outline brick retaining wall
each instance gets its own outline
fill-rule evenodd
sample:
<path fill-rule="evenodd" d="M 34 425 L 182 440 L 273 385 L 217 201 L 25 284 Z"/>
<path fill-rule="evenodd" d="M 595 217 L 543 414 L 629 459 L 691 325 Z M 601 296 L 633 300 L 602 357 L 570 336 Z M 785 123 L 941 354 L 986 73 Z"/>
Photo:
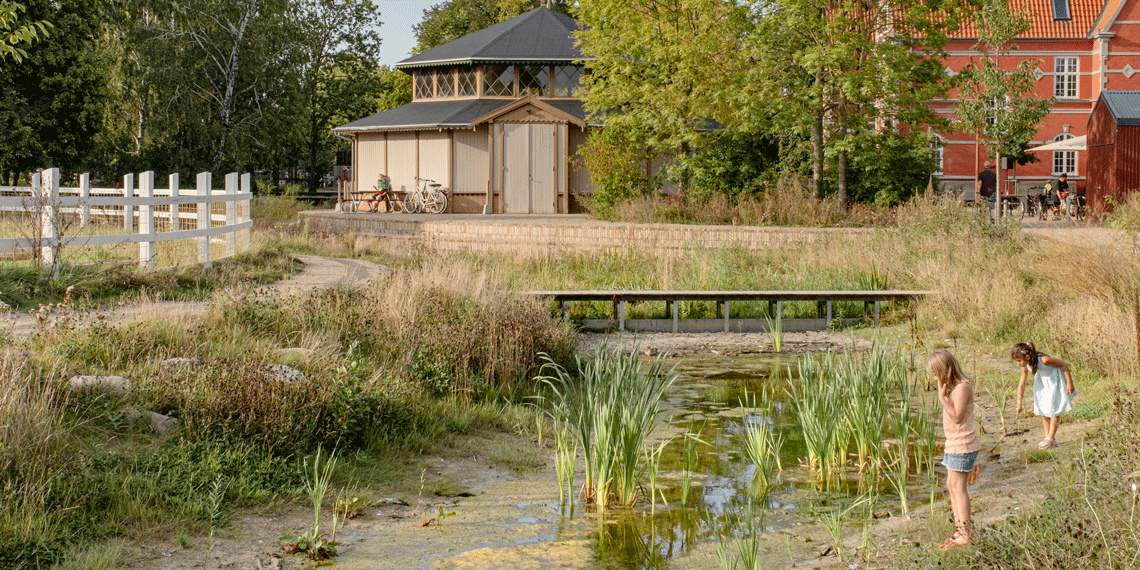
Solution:
<path fill-rule="evenodd" d="M 636 248 L 666 253 L 695 249 L 741 248 L 752 251 L 761 251 L 784 245 L 822 242 L 832 239 L 868 237 L 874 230 L 858 228 L 802 228 L 739 226 L 713 226 L 670 224 L 640 224 L 605 222 L 578 215 L 551 216 L 386 214 L 382 213 L 346 213 L 322 210 L 302 212 L 311 232 L 333 233 L 402 241 L 408 240 L 427 241 L 430 247 L 440 250 L 508 251 L 532 253 L 555 253 L 571 251 L 606 251 Z"/>

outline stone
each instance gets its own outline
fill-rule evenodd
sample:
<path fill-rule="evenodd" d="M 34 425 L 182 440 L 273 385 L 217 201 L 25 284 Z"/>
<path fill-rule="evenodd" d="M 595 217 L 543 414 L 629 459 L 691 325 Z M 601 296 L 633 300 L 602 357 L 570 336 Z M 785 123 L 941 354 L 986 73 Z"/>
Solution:
<path fill-rule="evenodd" d="M 160 366 L 163 371 L 168 372 L 181 368 L 187 368 L 201 366 L 201 362 L 198 358 L 176 357 L 174 358 L 170 358 L 161 362 Z"/>
<path fill-rule="evenodd" d="M 122 394 L 133 390 L 133 383 L 129 380 L 120 376 L 76 375 L 69 379 L 68 384 L 69 389 L 73 391 L 89 390 L 97 390 L 115 394 Z"/>
<path fill-rule="evenodd" d="M 266 371 L 276 380 L 287 383 L 302 382 L 306 379 L 303 372 L 297 369 L 287 365 L 277 364 L 265 366 Z"/>
<path fill-rule="evenodd" d="M 164 436 L 168 435 L 181 428 L 181 422 L 179 419 L 148 410 L 143 410 L 133 407 L 123 408 L 123 413 L 132 421 L 145 420 L 152 432 Z"/>

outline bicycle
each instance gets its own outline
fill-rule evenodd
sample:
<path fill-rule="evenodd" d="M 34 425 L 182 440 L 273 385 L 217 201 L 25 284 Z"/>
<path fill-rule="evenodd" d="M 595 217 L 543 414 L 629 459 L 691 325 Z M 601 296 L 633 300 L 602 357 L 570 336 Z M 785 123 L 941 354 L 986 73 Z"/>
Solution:
<path fill-rule="evenodd" d="M 447 208 L 449 190 L 433 180 L 416 177 L 417 187 L 412 191 L 407 193 L 404 199 L 404 211 L 410 213 L 416 213 L 423 211 L 439 214 L 444 212 Z"/>

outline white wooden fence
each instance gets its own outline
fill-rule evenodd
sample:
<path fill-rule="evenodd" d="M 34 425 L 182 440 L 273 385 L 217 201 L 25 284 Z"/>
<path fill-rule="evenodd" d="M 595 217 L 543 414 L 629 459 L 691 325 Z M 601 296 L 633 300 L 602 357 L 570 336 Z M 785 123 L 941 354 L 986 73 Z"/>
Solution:
<path fill-rule="evenodd" d="M 178 173 L 170 174 L 168 189 L 155 188 L 153 171 L 139 174 L 136 194 L 134 174 L 124 176 L 123 189 L 91 188 L 89 174 L 81 174 L 79 188 L 60 188 L 58 168 L 33 174 L 30 187 L 0 187 L 0 211 L 21 212 L 39 218 L 32 236 L 0 238 L 0 248 L 36 250 L 42 264 L 54 271 L 58 268 L 61 247 L 137 243 L 139 247 L 139 265 L 145 268 L 154 268 L 156 243 L 174 240 L 197 239 L 198 261 L 210 268 L 214 260 L 210 256 L 210 240 L 219 240 L 225 243 L 223 259 L 249 249 L 252 221 L 250 213 L 251 192 L 250 174 L 226 174 L 224 190 L 213 190 L 211 172 L 198 173 L 195 189 L 180 189 Z M 61 221 L 64 214 L 71 215 L 80 229 L 87 228 L 93 218 L 106 220 L 122 219 L 122 233 L 93 235 L 62 235 L 66 227 Z M 156 221 L 164 222 L 162 231 L 157 229 Z"/>

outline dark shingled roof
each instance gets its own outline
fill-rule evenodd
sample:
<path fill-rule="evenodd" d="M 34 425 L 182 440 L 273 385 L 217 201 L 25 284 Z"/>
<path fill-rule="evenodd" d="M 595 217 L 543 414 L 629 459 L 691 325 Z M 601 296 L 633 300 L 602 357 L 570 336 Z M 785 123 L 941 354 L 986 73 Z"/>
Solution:
<path fill-rule="evenodd" d="M 1101 96 L 1117 125 L 1126 126 L 1135 126 L 1140 125 L 1140 91 L 1102 91 Z"/>
<path fill-rule="evenodd" d="M 541 6 L 535 9 L 506 21 L 470 34 L 404 60 L 396 64 L 397 69 L 446 64 L 469 63 L 477 61 L 508 62 L 573 62 L 583 59 L 572 34 L 578 27 L 577 22 L 570 17 Z"/>
<path fill-rule="evenodd" d="M 433 100 L 417 101 L 334 128 L 334 132 L 347 133 L 377 131 L 418 130 L 438 128 L 471 128 L 474 119 L 515 103 L 518 99 L 465 99 L 461 100 Z M 585 121 L 585 114 L 582 102 L 576 99 L 544 99 L 541 101 Z"/>

